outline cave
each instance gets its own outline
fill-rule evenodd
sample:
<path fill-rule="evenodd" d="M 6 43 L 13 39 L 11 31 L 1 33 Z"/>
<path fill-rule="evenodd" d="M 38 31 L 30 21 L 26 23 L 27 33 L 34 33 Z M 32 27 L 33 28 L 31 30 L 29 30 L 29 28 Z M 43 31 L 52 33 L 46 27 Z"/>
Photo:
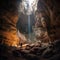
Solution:
<path fill-rule="evenodd" d="M 5 0 L 0 0 L 0 54 L 1 52 L 0 56 L 0 60 L 60 60 L 60 1 L 58 0 L 7 0 L 3 1 Z"/>
<path fill-rule="evenodd" d="M 50 42 L 50 38 L 48 37 L 48 33 L 47 30 L 49 30 L 50 29 L 50 17 L 48 17 L 48 15 L 45 14 L 47 12 L 45 11 L 46 8 L 45 6 L 42 2 L 41 3 L 39 3 L 39 0 L 31 0 L 31 1 L 30 0 L 23 0 L 23 1 L 21 1 L 20 5 L 19 5 L 18 12 L 19 12 L 19 17 L 17 23 L 16 22 L 17 34 L 21 40 L 20 42 L 21 44 L 21 41 L 23 42 L 23 40 L 27 40 L 28 43 L 30 42 L 30 43 L 34 43 L 38 41 L 48 43 Z M 23 37 L 22 38 L 20 37 L 22 33 Z M 25 38 L 23 38 L 24 36 Z M 41 4 L 39 5 L 39 4 Z M 40 7 L 41 7 L 41 8 Z M 40 8 L 40 9 L 39 8 Z M 24 18 L 23 18 L 24 17 Z M 46 38 L 45 37 L 46 37 Z M 45 38 L 45 39 L 44 38 Z"/>

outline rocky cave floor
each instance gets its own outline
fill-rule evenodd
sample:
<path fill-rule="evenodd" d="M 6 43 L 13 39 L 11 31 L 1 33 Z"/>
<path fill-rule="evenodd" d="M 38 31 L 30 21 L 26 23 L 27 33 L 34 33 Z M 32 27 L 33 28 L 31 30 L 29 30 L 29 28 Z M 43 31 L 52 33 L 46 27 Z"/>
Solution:
<path fill-rule="evenodd" d="M 36 43 L 38 44 L 30 44 L 32 45 L 26 44 L 26 46 L 24 47 L 10 47 L 12 46 L 9 47 L 5 45 L 0 44 L 0 60 L 60 60 L 60 41 L 56 41 L 52 43 L 50 43 L 46 46 L 47 45 Z"/>

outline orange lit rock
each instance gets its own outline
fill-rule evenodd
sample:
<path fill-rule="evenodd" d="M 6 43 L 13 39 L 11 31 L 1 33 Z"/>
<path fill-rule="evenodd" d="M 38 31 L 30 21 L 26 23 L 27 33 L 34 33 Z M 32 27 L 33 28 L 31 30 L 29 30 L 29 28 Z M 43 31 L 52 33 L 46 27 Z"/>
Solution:
<path fill-rule="evenodd" d="M 2 1 L 1 8 L 2 9 L 0 15 L 0 27 L 1 25 L 0 29 L 0 33 L 1 39 L 0 38 L 1 42 L 0 43 L 9 45 L 10 46 L 14 46 L 19 44 L 19 39 L 17 35 L 17 33 L 16 24 L 18 19 L 18 15 L 17 6 L 16 7 L 17 1 L 16 0 L 14 1 L 15 0 L 9 1 L 10 0 L 6 1 Z"/>

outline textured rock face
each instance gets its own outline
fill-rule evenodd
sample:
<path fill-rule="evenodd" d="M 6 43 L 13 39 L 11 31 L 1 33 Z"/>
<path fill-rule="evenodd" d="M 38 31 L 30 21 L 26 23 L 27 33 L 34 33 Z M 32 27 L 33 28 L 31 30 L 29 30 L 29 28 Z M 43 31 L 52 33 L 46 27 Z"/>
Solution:
<path fill-rule="evenodd" d="M 17 35 L 16 24 L 16 23 L 18 19 L 17 5 L 17 1 L 19 0 L 4 0 L 6 1 L 3 0 L 1 1 L 0 2 L 0 43 L 2 43 L 10 45 L 14 45 L 19 44 L 19 39 Z M 44 26 L 44 24 L 46 25 L 45 28 L 47 29 L 48 35 L 49 36 L 52 41 L 56 39 L 60 39 L 60 5 L 59 0 L 39 0 L 38 5 L 38 11 L 37 9 L 38 14 L 37 15 L 40 20 L 43 16 L 45 23 L 44 23 L 42 23 L 43 28 Z M 50 38 L 44 38 L 46 39 L 44 40 L 49 39 Z M 43 36 L 45 37 L 45 35 Z"/>
<path fill-rule="evenodd" d="M 51 20 L 50 24 L 51 28 L 50 29 L 50 36 L 52 40 L 60 39 L 59 34 L 60 36 L 60 26 L 59 28 L 60 24 L 59 18 L 60 16 L 60 8 L 59 4 L 60 6 L 59 0 L 55 1 L 57 0 L 53 1 L 55 0 L 51 0 L 49 4 L 47 1 L 48 8 L 49 6 L 50 18 L 50 22 Z M 58 24 L 58 22 L 59 22 L 59 23 Z"/>
<path fill-rule="evenodd" d="M 43 24 L 42 25 L 42 27 L 44 27 L 44 24 L 45 24 L 45 28 L 47 29 L 48 35 L 50 37 L 51 41 L 57 40 L 56 39 L 60 39 L 60 27 L 59 26 L 60 26 L 60 21 L 59 20 L 60 19 L 60 8 L 59 5 L 60 5 L 59 0 L 39 0 L 39 2 L 38 2 L 38 10 L 37 10 L 37 16 L 39 18 L 39 20 L 42 20 L 42 18 L 44 18 L 45 23 L 42 21 Z M 46 23 L 46 24 L 45 24 Z"/>
<path fill-rule="evenodd" d="M 0 3 L 0 43 L 7 44 L 13 46 L 18 44 L 19 42 L 19 40 L 17 36 L 16 23 L 18 19 L 17 5 L 17 1 L 15 0 L 5 0 L 7 1 L 2 0 Z"/>

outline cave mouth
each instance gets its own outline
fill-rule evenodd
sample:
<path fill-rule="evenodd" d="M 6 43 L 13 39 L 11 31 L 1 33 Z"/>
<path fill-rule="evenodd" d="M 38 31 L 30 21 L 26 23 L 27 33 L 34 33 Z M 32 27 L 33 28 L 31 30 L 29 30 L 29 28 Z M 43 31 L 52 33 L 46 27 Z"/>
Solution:
<path fill-rule="evenodd" d="M 39 15 L 39 13 L 37 7 L 38 3 L 38 0 L 30 0 L 32 1 L 28 0 L 24 0 L 20 3 L 19 7 L 19 11 L 18 9 L 19 13 L 19 18 L 16 25 L 17 29 L 17 34 L 20 39 L 21 37 L 23 42 L 24 38 L 26 40 L 29 42 L 35 43 L 33 42 L 41 41 L 43 39 L 41 39 L 45 33 L 46 32 L 46 28 L 43 28 L 42 24 L 43 24 L 44 26 L 45 22 L 42 23 L 42 21 L 44 21 L 44 17 L 42 17 L 40 18 L 42 19 L 38 19 L 41 17 L 37 17 L 38 16 L 37 13 L 37 11 Z"/>
<path fill-rule="evenodd" d="M 37 10 L 37 6 L 38 0 L 24 0 L 20 3 L 18 13 L 19 11 L 19 18 L 16 25 L 17 29 L 17 33 L 20 38 L 20 33 L 24 35 L 26 37 L 27 41 L 34 41 L 35 35 L 33 29 L 33 28 L 35 24 L 35 11 Z M 21 7 L 22 7 L 22 8 L 21 9 Z"/>

